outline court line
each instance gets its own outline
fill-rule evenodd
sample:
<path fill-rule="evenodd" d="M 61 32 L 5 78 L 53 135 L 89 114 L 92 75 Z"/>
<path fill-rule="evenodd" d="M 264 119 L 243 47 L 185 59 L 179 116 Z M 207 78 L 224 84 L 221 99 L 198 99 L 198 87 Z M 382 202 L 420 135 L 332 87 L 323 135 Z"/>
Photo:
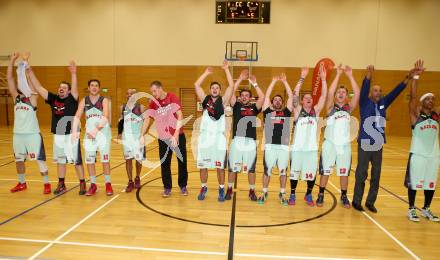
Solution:
<path fill-rule="evenodd" d="M 236 191 L 233 192 L 232 210 L 231 214 L 230 233 L 229 237 L 228 254 L 228 260 L 232 260 L 234 256 L 234 249 L 235 231 L 235 224 L 236 206 Z M 236 184 L 238 182 L 235 182 L 235 186 Z"/>
<path fill-rule="evenodd" d="M 48 249 L 55 243 L 53 242 L 57 242 L 67 235 L 75 229 L 94 215 L 109 204 L 120 196 L 120 194 L 119 193 L 96 209 L 91 213 L 77 223 L 62 234 L 55 239 L 55 240 L 51 242 L 29 258 L 27 259 L 32 260 L 34 259 L 40 255 Z"/>
<path fill-rule="evenodd" d="M 8 219 L 4 221 L 0 222 L 0 226 L 1 226 L 23 215 L 41 206 L 46 204 L 51 201 L 75 189 L 80 186 L 80 184 L 76 184 L 78 185 L 71 187 L 73 188 L 68 189 L 64 192 L 56 195 L 41 202 L 35 205 Z M 112 170 L 126 163 L 124 162 L 120 164 L 110 169 Z M 104 174 L 102 173 L 98 175 L 95 176 L 98 177 Z M 85 181 L 88 182 L 89 180 Z"/>
<path fill-rule="evenodd" d="M 27 242 L 34 243 L 50 243 L 62 245 L 82 246 L 87 247 L 109 248 L 114 249 L 136 250 L 139 251 L 165 252 L 170 253 L 196 254 L 207 255 L 216 255 L 223 256 L 228 255 L 224 252 L 210 251 L 188 250 L 175 249 L 157 248 L 144 247 L 132 246 L 114 245 L 106 244 L 88 243 L 68 241 L 54 241 L 50 240 L 30 239 L 20 238 L 0 237 L 0 240 L 5 241 Z M 338 259 L 347 260 L 354 260 L 357 258 L 341 258 L 310 256 L 277 255 L 257 254 L 240 253 L 236 253 L 235 256 L 247 257 L 264 258 L 287 259 L 298 259 L 321 260 L 334 260 Z"/>
<path fill-rule="evenodd" d="M 407 247 L 394 236 L 380 224 L 375 220 L 368 214 L 365 211 L 361 212 L 364 216 L 365 216 L 378 227 L 386 234 L 403 249 L 410 255 L 415 259 L 419 260 L 420 258 Z M 329 180 L 329 182 L 328 183 L 339 192 L 341 192 L 342 191 Z"/>
<path fill-rule="evenodd" d="M 8 165 L 16 161 L 12 160 L 12 161 L 5 163 L 1 165 L 0 166 L 1 167 Z"/>
<path fill-rule="evenodd" d="M 43 253 L 53 245 L 54 243 L 59 241 L 70 233 L 78 227 L 83 223 L 89 219 L 98 212 L 104 208 L 108 205 L 113 201 L 119 197 L 121 193 L 125 191 L 125 189 L 122 189 L 120 193 L 116 195 L 112 198 L 106 202 L 82 219 L 77 223 L 62 234 L 55 239 L 55 240 L 51 242 L 29 258 L 29 260 L 33 260 L 34 259 Z M 160 164 L 159 164 L 153 168 L 141 177 L 141 179 L 145 177 L 160 166 Z"/>
<path fill-rule="evenodd" d="M 35 209 L 59 197 L 63 195 L 80 186 L 80 184 L 76 184 L 78 185 L 71 187 L 73 188 L 68 189 L 64 192 L 48 199 L 28 209 L 27 209 L 20 213 L 2 222 L 0 222 L 0 226 L 1 226 Z M 116 169 L 116 168 L 121 166 L 121 165 L 125 164 L 125 159 L 124 161 L 117 165 L 111 168 L 110 170 Z M 155 149 L 159 147 L 157 146 L 156 146 L 152 148 L 148 150 L 147 151 L 147 152 Z M 102 173 L 97 175 L 95 176 L 98 177 L 99 177 L 104 174 Z M 87 180 L 86 183 L 90 181 L 91 180 Z M 146 176 L 145 174 L 142 178 Z"/>
<path fill-rule="evenodd" d="M 351 260 L 358 259 L 356 258 L 341 258 L 323 257 L 303 256 L 293 256 L 273 255 L 255 254 L 237 253 L 236 256 L 247 257 L 269 258 L 276 259 L 296 259 L 315 260 L 339 260 L 341 259 L 346 260 L 350 259 Z"/>

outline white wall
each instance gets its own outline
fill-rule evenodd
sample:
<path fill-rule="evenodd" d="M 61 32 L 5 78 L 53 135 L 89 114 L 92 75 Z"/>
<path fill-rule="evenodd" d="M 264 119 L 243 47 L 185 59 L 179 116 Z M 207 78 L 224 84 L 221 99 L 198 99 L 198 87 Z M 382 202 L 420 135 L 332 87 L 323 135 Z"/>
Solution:
<path fill-rule="evenodd" d="M 378 69 L 407 69 L 417 57 L 425 58 L 428 69 L 440 71 L 440 39 L 439 28 L 440 1 L 426 0 L 271 0 L 271 25 L 235 25 L 215 24 L 215 0 L 209 0 L 45 0 L 0 0 L 0 29 L 2 36 L 0 47 L 0 55 L 7 54 L 15 50 L 31 50 L 33 65 L 65 65 L 69 59 L 75 58 L 80 65 L 198 65 L 217 64 L 223 59 L 225 41 L 230 40 L 258 41 L 260 45 L 260 57 L 259 66 L 286 66 L 297 67 L 305 65 L 313 66 L 320 57 L 331 57 L 336 62 L 343 62 L 362 69 L 369 63 L 374 63 Z"/>

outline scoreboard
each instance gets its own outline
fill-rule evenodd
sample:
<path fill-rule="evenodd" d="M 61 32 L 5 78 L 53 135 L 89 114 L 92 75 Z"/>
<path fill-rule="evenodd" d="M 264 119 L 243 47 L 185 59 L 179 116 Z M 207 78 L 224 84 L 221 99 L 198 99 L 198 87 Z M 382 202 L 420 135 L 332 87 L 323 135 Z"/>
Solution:
<path fill-rule="evenodd" d="M 224 0 L 222 1 L 216 1 L 216 23 L 222 23 L 229 24 L 233 23 L 250 24 L 270 24 L 270 2 L 261 0 L 259 1 L 238 1 Z"/>

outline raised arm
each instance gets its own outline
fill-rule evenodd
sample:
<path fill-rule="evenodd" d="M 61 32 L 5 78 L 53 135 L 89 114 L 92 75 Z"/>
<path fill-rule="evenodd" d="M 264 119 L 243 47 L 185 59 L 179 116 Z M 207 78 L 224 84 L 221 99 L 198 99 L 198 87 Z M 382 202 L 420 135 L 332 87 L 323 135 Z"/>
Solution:
<path fill-rule="evenodd" d="M 26 73 L 29 79 L 29 81 L 31 88 L 37 92 L 39 94 L 46 100 L 48 99 L 48 92 L 41 84 L 34 73 L 31 66 L 29 65 L 26 70 Z"/>
<path fill-rule="evenodd" d="M 293 97 L 292 104 L 294 109 L 295 115 L 298 115 L 300 110 L 301 110 L 300 99 L 300 91 L 306 77 L 307 77 L 309 70 L 309 68 L 307 67 L 303 67 L 301 70 L 301 74 L 300 78 L 297 83 L 293 92 Z"/>
<path fill-rule="evenodd" d="M 344 72 L 349 79 L 352 87 L 353 92 L 353 96 L 350 101 L 349 106 L 350 104 L 350 112 L 354 111 L 359 102 L 360 92 L 359 87 L 353 76 L 352 72 L 352 68 L 349 66 L 345 66 L 345 68 Z"/>
<path fill-rule="evenodd" d="M 409 109 L 410 119 L 411 125 L 414 125 L 417 120 L 418 115 L 417 96 L 417 80 L 413 80 L 411 85 L 410 92 Z"/>
<path fill-rule="evenodd" d="M 211 67 L 207 67 L 203 73 L 197 80 L 194 85 L 195 85 L 195 91 L 197 96 L 201 103 L 205 99 L 206 95 L 201 85 L 206 78 L 207 77 L 213 73 L 213 68 Z"/>
<path fill-rule="evenodd" d="M 234 85 L 234 83 L 232 75 L 229 69 L 229 64 L 227 60 L 226 59 L 223 63 L 222 69 L 224 70 L 227 78 L 228 86 L 223 96 L 223 105 L 227 105 L 229 102 L 233 93 Z"/>
<path fill-rule="evenodd" d="M 233 106 L 234 106 L 236 102 L 236 98 L 235 94 L 239 86 L 243 80 L 248 79 L 249 75 L 249 74 L 248 70 L 244 70 L 242 71 L 241 72 L 239 78 L 235 81 L 232 93 L 231 94 L 230 101 L 230 105 Z"/>
<path fill-rule="evenodd" d="M 410 70 L 404 80 L 400 83 L 389 93 L 383 98 L 384 100 L 384 102 L 385 108 L 389 107 L 405 88 L 411 79 L 413 79 L 413 76 L 415 76 L 417 72 L 417 65 L 420 60 L 417 60 L 415 64 L 415 67 Z"/>
<path fill-rule="evenodd" d="M 319 75 L 322 83 L 321 95 L 317 103 L 314 108 L 315 108 L 316 114 L 319 115 L 321 110 L 324 108 L 326 99 L 327 99 L 327 90 L 326 75 L 326 71 L 324 67 L 325 66 L 321 66 Z"/>
<path fill-rule="evenodd" d="M 262 109 L 265 110 L 270 107 L 271 103 L 270 97 L 274 87 L 277 81 L 281 79 L 277 76 L 273 77 L 271 82 L 266 91 L 266 92 Z"/>
<path fill-rule="evenodd" d="M 265 97 L 264 93 L 259 86 L 256 80 L 256 79 L 255 75 L 251 75 L 249 78 L 249 81 L 254 88 L 256 90 L 258 99 L 256 103 L 256 107 L 260 110 L 262 108 L 264 101 L 264 97 Z"/>
<path fill-rule="evenodd" d="M 285 87 L 285 88 L 288 98 L 286 102 L 286 106 L 289 111 L 292 112 L 293 110 L 293 98 L 294 96 L 291 88 L 289 84 L 288 83 L 287 78 L 285 73 L 282 73 L 279 78 L 283 83 Z"/>
<path fill-rule="evenodd" d="M 417 90 L 418 80 L 421 74 L 425 69 L 423 66 L 424 64 L 423 60 L 418 59 L 420 60 L 417 60 L 414 67 L 415 71 L 413 77 L 412 84 L 411 82 L 410 94 L 409 109 L 411 125 L 415 124 L 417 120 L 419 109 L 417 99 Z"/>
<path fill-rule="evenodd" d="M 28 70 L 30 67 L 29 60 L 30 56 L 30 52 L 24 52 L 22 56 L 23 57 L 23 61 L 25 64 L 25 76 L 23 80 L 27 83 L 31 91 L 30 101 L 33 106 L 36 107 L 38 106 L 38 94 L 37 88 L 41 88 L 41 84 L 38 86 L 33 82 L 29 79 Z"/>
<path fill-rule="evenodd" d="M 342 64 L 338 64 L 340 65 L 336 68 L 336 75 L 328 91 L 326 103 L 326 108 L 327 112 L 330 111 L 334 104 L 334 98 L 337 87 L 337 86 L 339 83 L 340 77 L 343 71 Z"/>
<path fill-rule="evenodd" d="M 371 83 L 372 76 L 374 72 L 374 66 L 372 65 L 368 65 L 366 69 L 366 75 L 364 79 L 363 80 L 361 89 L 360 94 L 360 98 L 359 102 L 361 106 L 367 102 L 369 98 L 370 87 Z"/>
<path fill-rule="evenodd" d="M 78 100 L 79 95 L 77 77 L 77 68 L 75 63 L 72 59 L 72 61 L 70 61 L 69 66 L 68 68 L 71 74 L 71 93 L 73 97 L 77 100 Z"/>
<path fill-rule="evenodd" d="M 7 82 L 9 91 L 11 95 L 15 102 L 16 97 L 19 95 L 17 88 L 17 87 L 13 74 L 13 69 L 14 65 L 20 54 L 18 52 L 14 52 L 14 53 L 10 55 L 9 64 L 8 63 L 7 74 Z"/>

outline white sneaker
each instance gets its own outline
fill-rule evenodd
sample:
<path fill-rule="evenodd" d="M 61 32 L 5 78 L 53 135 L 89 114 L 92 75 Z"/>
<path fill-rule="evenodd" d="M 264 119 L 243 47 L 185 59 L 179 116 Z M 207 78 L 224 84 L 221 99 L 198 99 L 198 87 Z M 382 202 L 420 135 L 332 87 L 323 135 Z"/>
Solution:
<path fill-rule="evenodd" d="M 435 222 L 439 222 L 440 220 L 440 218 L 439 217 L 434 215 L 431 211 L 430 208 L 422 208 L 421 213 L 422 211 L 422 216 L 424 216 L 425 217 L 431 221 Z"/>
<path fill-rule="evenodd" d="M 418 216 L 417 217 L 416 209 L 414 208 L 410 209 L 408 211 L 408 219 L 411 221 L 415 222 L 419 222 L 420 220 Z"/>

